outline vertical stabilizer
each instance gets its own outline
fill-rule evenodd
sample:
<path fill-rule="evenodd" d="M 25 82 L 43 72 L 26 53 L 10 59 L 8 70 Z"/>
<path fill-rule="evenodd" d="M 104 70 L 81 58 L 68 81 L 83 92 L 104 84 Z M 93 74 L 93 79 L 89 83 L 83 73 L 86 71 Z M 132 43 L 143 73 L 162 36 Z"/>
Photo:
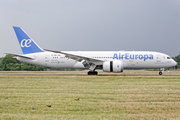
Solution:
<path fill-rule="evenodd" d="M 39 52 L 43 52 L 43 50 L 36 44 L 34 40 L 33 40 L 19 27 L 17 27 L 13 26 L 15 32 L 19 42 L 19 44 L 22 50 L 23 54 L 26 54 Z"/>

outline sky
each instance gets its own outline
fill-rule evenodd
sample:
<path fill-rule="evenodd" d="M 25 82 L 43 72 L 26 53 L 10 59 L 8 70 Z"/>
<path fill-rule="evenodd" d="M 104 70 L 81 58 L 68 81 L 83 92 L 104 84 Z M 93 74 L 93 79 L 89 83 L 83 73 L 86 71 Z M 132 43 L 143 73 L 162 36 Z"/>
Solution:
<path fill-rule="evenodd" d="M 6 53 L 13 53 L 22 54 L 22 52 L 12 26 L 20 26 L 41 48 L 59 51 L 115 51 L 124 50 L 129 51 L 133 50 L 138 51 L 155 51 L 164 53 L 174 57 L 180 54 L 180 0 L 0 0 L 0 39 L 1 43 L 0 50 L 0 57 L 4 57 Z"/>

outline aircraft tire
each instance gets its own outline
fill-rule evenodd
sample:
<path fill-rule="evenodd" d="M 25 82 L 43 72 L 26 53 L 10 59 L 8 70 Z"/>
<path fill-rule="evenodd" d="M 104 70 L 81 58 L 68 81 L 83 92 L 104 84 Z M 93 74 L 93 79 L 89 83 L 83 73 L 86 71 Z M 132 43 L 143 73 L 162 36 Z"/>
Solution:
<path fill-rule="evenodd" d="M 90 71 L 86 74 L 91 75 L 97 75 L 99 73 L 96 71 Z"/>
<path fill-rule="evenodd" d="M 160 70 L 159 75 L 162 75 L 162 72 Z"/>

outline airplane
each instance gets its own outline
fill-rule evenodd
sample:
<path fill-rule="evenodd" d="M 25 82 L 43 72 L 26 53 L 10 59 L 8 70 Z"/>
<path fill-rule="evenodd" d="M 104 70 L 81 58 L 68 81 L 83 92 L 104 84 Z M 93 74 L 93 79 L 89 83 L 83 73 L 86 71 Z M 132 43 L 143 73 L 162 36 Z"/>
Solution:
<path fill-rule="evenodd" d="M 158 52 L 146 51 L 57 51 L 45 49 L 43 49 L 31 38 L 26 34 L 24 30 L 19 27 L 13 26 L 15 32 L 19 42 L 19 44 L 22 50 L 23 54 L 4 53 L 13 56 L 18 60 L 24 62 L 37 65 L 54 68 L 66 68 L 89 69 L 88 73 L 86 74 L 91 75 L 97 75 L 98 73 L 95 69 L 101 69 L 105 72 L 111 72 L 118 73 L 123 72 L 124 69 L 159 69 L 159 75 L 162 75 L 162 70 L 165 68 L 169 68 L 177 65 L 177 63 L 169 56 L 163 53 Z"/>

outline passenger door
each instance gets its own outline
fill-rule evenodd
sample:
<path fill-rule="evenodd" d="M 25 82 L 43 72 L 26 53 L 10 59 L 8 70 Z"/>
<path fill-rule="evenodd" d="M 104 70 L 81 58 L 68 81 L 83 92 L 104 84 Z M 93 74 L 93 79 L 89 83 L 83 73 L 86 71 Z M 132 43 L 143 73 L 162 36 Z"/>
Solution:
<path fill-rule="evenodd" d="M 48 64 L 50 60 L 50 57 L 47 53 L 45 56 L 45 65 L 49 65 Z"/>
<path fill-rule="evenodd" d="M 161 62 L 161 55 L 157 55 L 156 58 L 156 62 Z"/>

